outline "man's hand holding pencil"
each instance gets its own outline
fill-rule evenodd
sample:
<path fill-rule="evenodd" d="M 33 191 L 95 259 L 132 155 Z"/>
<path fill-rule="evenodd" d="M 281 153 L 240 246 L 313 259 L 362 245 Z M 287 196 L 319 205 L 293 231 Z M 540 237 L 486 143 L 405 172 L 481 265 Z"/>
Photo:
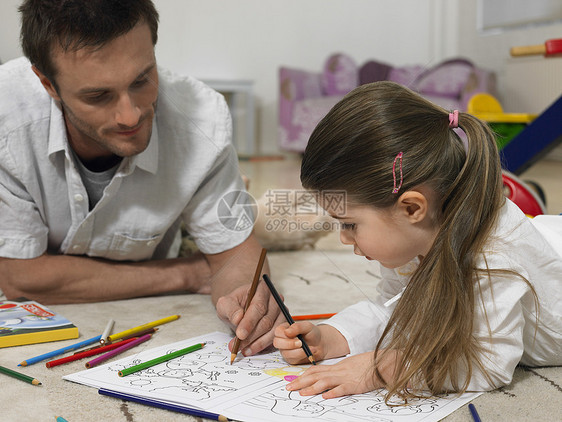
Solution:
<path fill-rule="evenodd" d="M 276 303 L 265 284 L 259 282 L 262 273 L 269 270 L 265 256 L 267 250 L 260 248 L 256 254 L 255 249 L 247 252 L 244 256 L 236 256 L 231 259 L 242 260 L 248 263 L 254 273 L 252 283 L 243 285 L 235 289 L 230 293 L 219 298 L 216 305 L 219 318 L 229 325 L 235 332 L 236 337 L 229 343 L 229 349 L 235 356 L 240 350 L 245 357 L 257 354 L 272 345 L 274 335 L 273 328 L 284 320 Z M 234 273 L 233 277 L 239 276 Z"/>

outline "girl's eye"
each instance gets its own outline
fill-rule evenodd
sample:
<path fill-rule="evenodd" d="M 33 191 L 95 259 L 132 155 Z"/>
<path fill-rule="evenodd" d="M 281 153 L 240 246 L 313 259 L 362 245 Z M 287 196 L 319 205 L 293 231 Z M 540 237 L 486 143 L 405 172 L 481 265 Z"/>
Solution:
<path fill-rule="evenodd" d="M 356 226 L 356 224 L 354 223 L 341 223 L 341 229 L 344 230 L 354 230 Z"/>

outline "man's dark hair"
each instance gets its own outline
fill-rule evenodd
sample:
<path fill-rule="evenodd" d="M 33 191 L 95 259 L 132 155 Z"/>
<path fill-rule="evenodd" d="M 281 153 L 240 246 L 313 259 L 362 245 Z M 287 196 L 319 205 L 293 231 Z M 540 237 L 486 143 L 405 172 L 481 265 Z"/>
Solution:
<path fill-rule="evenodd" d="M 138 23 L 144 20 L 150 27 L 153 45 L 157 42 L 158 21 L 159 17 L 156 8 L 151 0 L 24 0 L 19 9 L 22 20 L 20 39 L 23 51 L 32 64 L 38 68 L 56 87 L 55 78 L 57 72 L 52 59 L 53 49 L 59 47 L 65 52 L 74 51 L 87 47 L 95 49 L 103 46 L 114 39 L 127 33 Z"/>

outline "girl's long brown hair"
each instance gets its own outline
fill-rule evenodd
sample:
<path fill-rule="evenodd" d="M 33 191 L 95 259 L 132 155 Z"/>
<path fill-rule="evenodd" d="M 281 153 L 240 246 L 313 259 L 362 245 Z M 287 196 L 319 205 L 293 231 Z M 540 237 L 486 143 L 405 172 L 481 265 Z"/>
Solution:
<path fill-rule="evenodd" d="M 404 192 L 421 185 L 429 186 L 436 194 L 435 217 L 440 228 L 432 247 L 413 275 L 395 309 L 375 350 L 375 357 L 385 350 L 399 350 L 402 357 L 393 380 L 384 380 L 375 365 L 374 376 L 385 383 L 388 391 L 387 400 L 395 394 L 404 399 L 420 395 L 408 385 L 423 386 L 435 394 L 445 392 L 450 384 L 454 391 L 464 392 L 468 385 L 475 364 L 487 375 L 479 358 L 482 349 L 472 335 L 475 304 L 474 290 L 478 275 L 484 270 L 476 268 L 486 242 L 497 220 L 499 211 L 505 200 L 503 196 L 500 161 L 494 135 L 486 125 L 469 114 L 459 113 L 459 127 L 465 132 L 467 145 L 449 126 L 449 113 L 406 88 L 391 82 L 378 82 L 356 88 L 334 107 L 318 125 L 311 136 L 302 160 L 301 179 L 304 188 L 318 190 L 346 190 L 350 202 L 382 208 L 391 207 Z M 398 194 L 393 194 L 392 163 L 399 152 L 403 152 L 403 184 Z"/>

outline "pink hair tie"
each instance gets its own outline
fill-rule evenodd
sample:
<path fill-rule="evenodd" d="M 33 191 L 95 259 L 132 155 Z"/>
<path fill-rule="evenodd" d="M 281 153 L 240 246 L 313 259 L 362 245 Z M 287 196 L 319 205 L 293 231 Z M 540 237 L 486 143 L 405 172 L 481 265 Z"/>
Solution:
<path fill-rule="evenodd" d="M 449 113 L 449 128 L 458 128 L 458 123 L 459 111 L 457 110 L 452 111 L 454 112 Z"/>
<path fill-rule="evenodd" d="M 401 153 L 398 153 L 394 160 L 392 169 L 393 173 L 394 187 L 392 193 L 398 193 L 402 185 L 403 181 L 402 162 L 403 152 L 399 152 Z M 398 187 L 396 184 L 397 180 L 396 173 L 396 164 L 399 159 L 399 165 L 400 179 Z"/>

